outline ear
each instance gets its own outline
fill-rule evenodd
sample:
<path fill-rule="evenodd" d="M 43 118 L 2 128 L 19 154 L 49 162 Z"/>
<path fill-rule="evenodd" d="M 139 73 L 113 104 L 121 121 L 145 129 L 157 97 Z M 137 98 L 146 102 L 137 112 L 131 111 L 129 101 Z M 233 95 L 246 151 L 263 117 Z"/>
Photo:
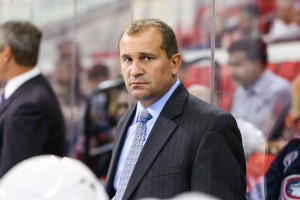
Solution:
<path fill-rule="evenodd" d="M 182 59 L 180 54 L 178 53 L 176 54 L 174 54 L 171 59 L 172 65 L 172 75 L 175 75 L 173 76 L 177 75 L 178 72 L 180 67 L 181 61 Z"/>
<path fill-rule="evenodd" d="M 2 56 L 3 59 L 2 59 L 4 63 L 8 63 L 12 58 L 12 51 L 11 47 L 7 46 L 4 46 L 4 47 L 1 52 Z"/>

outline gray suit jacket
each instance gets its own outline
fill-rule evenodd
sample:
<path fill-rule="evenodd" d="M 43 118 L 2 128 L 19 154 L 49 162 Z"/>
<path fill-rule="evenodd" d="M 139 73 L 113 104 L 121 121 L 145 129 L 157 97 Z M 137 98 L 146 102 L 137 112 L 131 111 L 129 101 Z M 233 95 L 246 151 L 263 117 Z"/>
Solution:
<path fill-rule="evenodd" d="M 2 177 L 8 170 L 21 161 L 33 156 L 44 154 L 52 154 L 60 156 L 64 156 L 64 149 L 65 133 L 63 116 L 56 97 L 48 82 L 43 75 L 38 75 L 23 84 L 10 96 L 0 108 L 0 177 Z"/>
<path fill-rule="evenodd" d="M 130 179 L 124 195 L 123 200 L 144 198 L 142 197 L 169 198 L 181 193 L 188 191 L 200 191 L 220 198 L 226 200 L 240 200 L 245 199 L 246 188 L 245 173 L 245 160 L 240 133 L 235 120 L 231 115 L 189 94 L 182 84 L 174 91 L 174 92 L 166 104 L 153 127 L 141 153 Z M 113 187 L 113 183 L 119 158 L 128 128 L 134 116 L 136 108 L 132 108 L 120 121 L 116 129 L 116 136 L 107 181 L 106 188 L 110 197 L 115 196 L 115 191 Z"/>

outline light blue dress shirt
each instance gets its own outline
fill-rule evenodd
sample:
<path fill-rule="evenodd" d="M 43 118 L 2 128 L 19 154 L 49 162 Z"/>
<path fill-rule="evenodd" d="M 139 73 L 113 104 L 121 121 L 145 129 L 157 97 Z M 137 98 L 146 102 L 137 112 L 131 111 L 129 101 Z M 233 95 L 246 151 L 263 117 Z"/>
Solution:
<path fill-rule="evenodd" d="M 120 178 L 123 169 L 128 155 L 134 139 L 137 120 L 138 113 L 142 110 L 144 109 L 140 102 L 138 102 L 136 111 L 135 116 L 131 125 L 128 129 L 127 134 L 123 148 L 120 156 L 114 181 L 114 187 L 117 191 L 117 188 Z M 158 117 L 164 106 L 168 100 L 180 83 L 180 82 L 177 78 L 177 81 L 167 93 L 157 101 L 148 107 L 147 110 L 152 116 L 152 118 L 146 123 L 147 129 L 145 139 L 145 143 Z"/>

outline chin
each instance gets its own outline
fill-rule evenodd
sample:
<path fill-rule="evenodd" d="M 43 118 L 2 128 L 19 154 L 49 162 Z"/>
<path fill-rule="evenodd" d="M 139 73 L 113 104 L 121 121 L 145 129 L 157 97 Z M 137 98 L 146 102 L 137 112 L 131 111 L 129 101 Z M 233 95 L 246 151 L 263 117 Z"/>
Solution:
<path fill-rule="evenodd" d="M 138 101 L 139 101 L 143 99 L 144 99 L 144 95 L 141 95 L 143 94 L 132 92 L 134 93 L 131 93 L 133 98 Z"/>

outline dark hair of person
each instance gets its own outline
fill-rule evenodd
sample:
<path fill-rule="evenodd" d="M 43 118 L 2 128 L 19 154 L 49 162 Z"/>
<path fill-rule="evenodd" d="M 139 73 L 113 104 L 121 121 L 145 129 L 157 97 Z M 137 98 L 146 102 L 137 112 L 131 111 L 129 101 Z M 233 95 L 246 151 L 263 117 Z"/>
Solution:
<path fill-rule="evenodd" d="M 0 26 L 0 50 L 2 50 L 5 46 L 9 46 L 11 49 L 15 60 L 17 64 L 25 66 L 33 66 L 37 64 L 39 52 L 40 43 L 42 36 L 42 32 L 34 25 L 29 22 L 25 21 L 10 21 L 5 23 Z"/>
<path fill-rule="evenodd" d="M 247 39 L 249 38 L 245 39 L 238 40 L 232 43 L 230 47 L 228 49 L 229 54 L 236 52 L 245 52 L 246 56 L 248 60 L 253 62 L 258 61 L 260 61 L 262 65 L 266 67 L 268 60 L 267 47 L 266 45 L 261 38 Z"/>

